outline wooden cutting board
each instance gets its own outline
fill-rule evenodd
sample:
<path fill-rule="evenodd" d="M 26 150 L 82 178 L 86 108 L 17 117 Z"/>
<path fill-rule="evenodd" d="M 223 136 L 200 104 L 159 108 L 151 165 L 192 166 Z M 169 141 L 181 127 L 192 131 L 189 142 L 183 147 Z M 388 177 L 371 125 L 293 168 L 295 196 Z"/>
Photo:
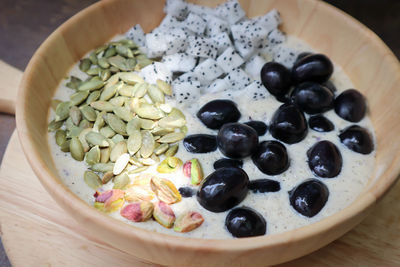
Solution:
<path fill-rule="evenodd" d="M 135 257 L 110 246 L 92 236 L 88 236 L 84 229 L 58 206 L 41 185 L 25 158 L 15 131 L 11 138 L 0 169 L 0 232 L 6 251 L 13 266 L 97 266 L 150 266 L 150 263 L 146 263 Z M 309 255 L 282 265 L 283 266 L 388 266 L 400 266 L 400 183 L 398 183 L 362 223 L 341 238 L 321 249 Z M 16 96 L 16 86 L 21 76 L 20 72 L 0 61 L 0 111 L 12 113 Z"/>

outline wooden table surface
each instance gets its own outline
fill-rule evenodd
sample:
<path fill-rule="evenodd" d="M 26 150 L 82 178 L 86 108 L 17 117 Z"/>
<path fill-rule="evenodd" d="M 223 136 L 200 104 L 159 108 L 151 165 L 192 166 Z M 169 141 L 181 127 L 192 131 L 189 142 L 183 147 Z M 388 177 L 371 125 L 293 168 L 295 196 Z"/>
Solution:
<path fill-rule="evenodd" d="M 78 11 L 97 1 L 94 0 L 59 0 L 55 1 L 45 0 L 0 0 L 0 59 L 21 70 L 24 70 L 31 56 L 37 48 L 53 30 Z M 400 28 L 400 0 L 354 0 L 350 1 L 342 0 L 325 0 L 328 2 L 340 8 L 355 17 L 378 34 L 388 45 L 399 58 L 400 56 L 400 37 L 397 32 Z M 14 115 L 0 113 L 0 163 L 2 158 L 10 137 L 15 127 Z M 0 242 L 0 266 L 11 266 Z M 385 257 L 385 252 L 381 252 L 374 256 L 379 257 Z M 335 242 L 334 246 L 340 246 L 341 242 Z M 322 262 L 316 261 L 315 266 Z M 10 90 L 16 90 L 16 88 L 10 88 Z M 375 214 L 379 216 L 379 211 Z M 394 203 L 395 206 L 400 203 Z"/>

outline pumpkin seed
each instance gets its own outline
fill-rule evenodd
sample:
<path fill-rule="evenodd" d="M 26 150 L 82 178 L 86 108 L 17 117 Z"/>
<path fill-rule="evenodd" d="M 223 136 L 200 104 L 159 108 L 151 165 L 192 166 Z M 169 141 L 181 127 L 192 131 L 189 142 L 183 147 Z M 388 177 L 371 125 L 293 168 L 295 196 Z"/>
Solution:
<path fill-rule="evenodd" d="M 165 94 L 171 96 L 172 94 L 172 90 L 171 85 L 164 81 L 159 79 L 157 79 L 156 82 L 157 85 L 160 90 Z"/>
<path fill-rule="evenodd" d="M 124 170 L 128 163 L 130 157 L 128 153 L 125 153 L 121 155 L 116 159 L 114 166 L 113 173 L 114 175 L 118 175 Z"/>
<path fill-rule="evenodd" d="M 114 106 L 119 106 L 119 107 L 123 106 L 125 102 L 128 98 L 123 96 L 117 96 L 119 97 L 115 97 L 109 100 L 109 104 L 110 103 Z"/>
<path fill-rule="evenodd" d="M 118 92 L 120 95 L 130 97 L 134 96 L 135 90 L 136 92 L 136 87 L 134 86 L 127 85 L 123 84 L 125 85 L 121 86 Z"/>
<path fill-rule="evenodd" d="M 127 123 L 126 129 L 127 133 L 129 136 L 133 134 L 135 131 L 140 130 L 141 124 L 140 119 L 136 117 L 135 117 Z"/>
<path fill-rule="evenodd" d="M 94 171 L 99 172 L 103 172 L 103 173 L 111 171 L 113 171 L 114 165 L 114 163 L 99 163 L 92 165 L 90 168 Z"/>
<path fill-rule="evenodd" d="M 173 132 L 175 133 L 170 133 L 165 135 L 158 140 L 161 143 L 173 143 L 177 142 L 181 140 L 185 137 L 185 134 L 181 132 Z"/>
<path fill-rule="evenodd" d="M 140 84 L 137 89 L 135 93 L 135 97 L 140 98 L 144 96 L 147 92 L 148 88 L 148 84 L 146 83 L 140 83 Z"/>
<path fill-rule="evenodd" d="M 91 76 L 100 76 L 100 74 L 102 70 L 101 68 L 97 67 L 93 68 L 92 68 L 86 71 L 87 74 Z"/>
<path fill-rule="evenodd" d="M 71 155 L 74 159 L 78 161 L 82 161 L 84 157 L 84 152 L 83 147 L 81 143 L 77 137 L 73 137 L 70 142 L 70 147 L 69 147 L 71 154 Z"/>
<path fill-rule="evenodd" d="M 110 147 L 108 147 L 100 149 L 100 161 L 101 163 L 105 163 L 109 162 L 110 157 L 111 149 Z"/>
<path fill-rule="evenodd" d="M 188 129 L 186 125 L 185 125 L 181 127 L 180 130 L 180 131 L 186 135 L 188 131 Z"/>
<path fill-rule="evenodd" d="M 156 122 L 152 121 L 154 120 L 140 119 L 140 124 L 142 129 L 149 130 L 153 129 L 156 125 Z"/>
<path fill-rule="evenodd" d="M 170 146 L 168 150 L 165 152 L 165 156 L 168 157 L 172 157 L 177 153 L 179 146 L 180 145 L 177 144 Z"/>
<path fill-rule="evenodd" d="M 83 128 L 73 125 L 75 126 L 71 127 L 67 133 L 67 138 L 78 137 L 81 132 L 82 132 Z"/>
<path fill-rule="evenodd" d="M 103 45 L 99 47 L 95 50 L 95 53 L 98 54 L 104 51 L 108 48 L 108 45 Z"/>
<path fill-rule="evenodd" d="M 139 117 L 146 119 L 150 119 L 155 120 L 162 118 L 165 114 L 163 112 L 153 105 L 145 103 L 143 103 L 135 110 Z"/>
<path fill-rule="evenodd" d="M 91 122 L 96 120 L 97 116 L 97 115 L 94 109 L 90 106 L 85 106 L 81 108 L 81 110 L 83 117 L 89 121 L 91 121 Z"/>
<path fill-rule="evenodd" d="M 84 90 L 92 91 L 98 89 L 99 89 L 104 86 L 104 82 L 102 80 L 94 79 L 93 80 L 89 80 L 82 83 L 81 84 L 78 88 L 79 91 L 86 91 Z"/>
<path fill-rule="evenodd" d="M 60 150 L 64 152 L 70 152 L 70 140 L 66 140 L 60 147 Z"/>
<path fill-rule="evenodd" d="M 127 47 L 121 44 L 119 44 L 115 46 L 116 50 L 116 52 L 120 55 L 124 57 L 131 58 L 133 58 L 133 54 L 131 50 Z"/>
<path fill-rule="evenodd" d="M 117 67 L 113 66 L 112 66 L 108 69 L 113 73 L 118 73 L 120 71 Z"/>
<path fill-rule="evenodd" d="M 154 150 L 154 144 L 155 142 L 153 136 L 150 132 L 145 130 L 141 132 L 142 136 L 142 145 L 140 150 L 140 154 L 143 158 L 147 158 L 150 157 Z"/>
<path fill-rule="evenodd" d="M 151 133 L 154 135 L 162 136 L 167 134 L 170 133 L 174 132 L 174 129 L 173 128 L 169 128 L 155 127 L 152 131 L 151 129 Z"/>
<path fill-rule="evenodd" d="M 117 54 L 115 53 L 117 53 L 115 47 L 113 46 L 111 46 L 105 51 L 104 56 L 104 57 L 108 58 L 113 56 Z"/>
<path fill-rule="evenodd" d="M 92 63 L 89 58 L 85 58 L 81 60 L 79 65 L 79 69 L 83 72 L 86 72 L 91 67 Z"/>
<path fill-rule="evenodd" d="M 111 103 L 105 101 L 99 100 L 94 102 L 93 102 L 89 105 L 92 107 L 97 110 L 102 111 L 110 112 L 113 111 L 114 107 Z"/>
<path fill-rule="evenodd" d="M 148 166 L 140 166 L 142 167 L 138 167 L 134 169 L 128 171 L 130 172 L 127 173 L 132 174 L 139 173 L 144 171 L 148 169 L 150 167 Z"/>
<path fill-rule="evenodd" d="M 91 171 L 85 171 L 84 176 L 84 180 L 85 182 L 90 188 L 95 189 L 100 188 L 98 187 L 102 186 L 102 182 L 98 175 Z"/>
<path fill-rule="evenodd" d="M 83 130 L 82 130 L 78 137 L 81 143 L 84 150 L 84 152 L 85 152 L 89 151 L 90 147 L 87 141 L 86 140 L 86 134 L 87 134 L 93 130 L 91 128 L 87 128 Z"/>
<path fill-rule="evenodd" d="M 121 55 L 118 55 L 108 58 L 108 62 L 113 66 L 123 71 L 127 71 L 130 70 L 126 68 L 126 60 L 125 58 L 120 56 Z"/>
<path fill-rule="evenodd" d="M 107 80 L 105 87 L 105 89 L 106 89 L 111 86 L 116 85 L 114 84 L 118 83 L 120 75 L 120 73 L 117 73 L 113 75 Z"/>
<path fill-rule="evenodd" d="M 130 183 L 130 179 L 127 173 L 123 172 L 125 173 L 123 173 L 119 175 L 114 177 L 113 182 L 114 180 L 114 184 L 113 189 L 122 189 Z"/>
<path fill-rule="evenodd" d="M 181 111 L 175 108 L 173 108 L 171 112 L 165 117 L 159 120 L 159 126 L 165 128 L 179 128 L 185 125 L 186 123 L 185 117 Z"/>
<path fill-rule="evenodd" d="M 53 120 L 49 123 L 48 128 L 48 132 L 52 132 L 57 130 L 63 125 L 63 121 L 57 121 Z"/>
<path fill-rule="evenodd" d="M 127 122 L 131 121 L 134 117 L 129 108 L 121 107 L 115 107 L 113 111 L 115 115 L 116 115 L 123 120 Z"/>
<path fill-rule="evenodd" d="M 116 134 L 111 128 L 112 127 L 107 126 L 102 128 L 101 128 L 99 132 L 102 135 L 107 138 L 111 138 L 112 137 Z"/>
<path fill-rule="evenodd" d="M 129 163 L 133 164 L 134 165 L 139 167 L 143 166 L 136 157 L 131 157 L 129 161 Z"/>
<path fill-rule="evenodd" d="M 111 151 L 110 157 L 110 161 L 115 162 L 122 154 L 127 153 L 127 145 L 125 141 L 121 141 L 117 143 L 116 144 Z"/>
<path fill-rule="evenodd" d="M 74 76 L 72 76 L 71 75 L 70 80 L 67 84 L 66 82 L 66 87 L 76 90 L 77 90 L 79 86 L 82 82 L 82 80 Z"/>
<path fill-rule="evenodd" d="M 94 127 L 93 126 L 93 123 L 90 122 L 85 119 L 84 119 L 79 123 L 79 127 L 83 129 L 90 128 Z"/>
<path fill-rule="evenodd" d="M 80 91 L 75 93 L 70 96 L 71 104 L 72 105 L 76 106 L 81 104 L 82 103 L 88 98 L 89 92 L 90 91 Z"/>
<path fill-rule="evenodd" d="M 107 81 L 111 76 L 111 71 L 107 69 L 106 70 L 102 70 L 99 72 L 99 76 L 102 81 Z"/>
<path fill-rule="evenodd" d="M 160 103 L 159 108 L 166 113 L 170 113 L 172 111 L 172 107 L 168 104 L 161 104 Z"/>
<path fill-rule="evenodd" d="M 117 133 L 121 134 L 122 135 L 126 135 L 126 125 L 120 118 L 113 114 L 109 113 L 107 113 L 106 117 L 106 121 L 111 128 Z"/>
<path fill-rule="evenodd" d="M 103 57 L 98 59 L 98 64 L 101 68 L 105 69 L 109 68 L 110 65 L 107 59 L 108 58 Z"/>
<path fill-rule="evenodd" d="M 66 132 L 63 130 L 57 130 L 55 134 L 55 137 L 57 145 L 60 146 L 66 141 Z"/>
<path fill-rule="evenodd" d="M 136 64 L 137 62 L 135 58 L 128 58 L 125 62 L 125 70 L 130 71 L 134 71 L 135 69 Z"/>
<path fill-rule="evenodd" d="M 167 151 L 169 147 L 169 145 L 165 143 L 162 144 L 155 149 L 154 152 L 155 155 L 160 155 Z"/>
<path fill-rule="evenodd" d="M 142 136 L 139 130 L 136 130 L 132 132 L 127 141 L 127 148 L 130 155 L 134 155 L 140 149 L 142 145 Z"/>
<path fill-rule="evenodd" d="M 117 143 L 125 140 L 123 136 L 119 134 L 114 135 L 111 139 L 116 145 Z"/>
<path fill-rule="evenodd" d="M 108 147 L 109 145 L 109 144 L 104 136 L 99 133 L 92 131 L 85 135 L 85 137 L 88 143 L 94 146 L 97 145 L 100 147 Z"/>
<path fill-rule="evenodd" d="M 109 171 L 111 172 L 107 172 L 103 175 L 102 179 L 102 183 L 105 184 L 106 184 L 114 178 L 114 176 L 113 172 Z"/>
<path fill-rule="evenodd" d="M 96 119 L 94 123 L 93 130 L 95 132 L 99 132 L 101 128 L 105 125 L 105 122 L 103 116 L 107 113 L 104 111 L 102 111 L 96 115 Z"/>
<path fill-rule="evenodd" d="M 151 64 L 152 64 L 153 61 L 147 58 L 141 58 L 137 57 L 137 63 L 136 67 L 139 69 L 141 69 Z"/>
<path fill-rule="evenodd" d="M 104 89 L 100 96 L 100 100 L 106 101 L 107 100 L 108 100 L 114 96 L 118 90 L 123 84 L 122 82 L 108 87 Z"/>
<path fill-rule="evenodd" d="M 93 147 L 89 150 L 90 151 L 86 153 L 85 157 L 85 161 L 88 165 L 92 165 L 100 162 L 100 149 L 97 145 Z"/>
<path fill-rule="evenodd" d="M 86 103 L 90 105 L 92 103 L 98 100 L 100 96 L 101 92 L 100 90 L 96 90 L 96 91 L 91 92 L 86 100 Z M 85 92 L 89 92 L 87 91 L 82 91 Z"/>
<path fill-rule="evenodd" d="M 161 91 L 158 87 L 154 85 L 150 85 L 148 88 L 148 94 L 154 103 L 164 103 L 165 101 L 165 97 L 163 91 Z"/>
<path fill-rule="evenodd" d="M 69 117 L 65 122 L 65 126 L 67 130 L 70 130 L 74 127 L 76 127 L 73 122 L 72 120 L 73 119 Z"/>
<path fill-rule="evenodd" d="M 82 116 L 81 112 L 79 108 L 75 106 L 72 106 L 69 111 L 69 116 L 71 119 L 74 125 L 78 126 L 82 118 Z"/>
<path fill-rule="evenodd" d="M 156 161 L 151 158 L 140 158 L 139 160 L 143 165 L 147 166 L 151 166 L 157 163 L 156 162 Z"/>
<path fill-rule="evenodd" d="M 57 99 L 53 99 L 51 102 L 51 108 L 54 112 L 55 111 L 58 105 L 59 104 L 63 101 Z"/>
<path fill-rule="evenodd" d="M 95 51 L 92 51 L 89 55 L 89 60 L 90 60 L 93 65 L 94 63 L 94 65 L 98 63 L 98 61 Z"/>
<path fill-rule="evenodd" d="M 71 102 L 67 101 L 68 102 L 63 102 L 58 105 L 55 112 L 56 113 L 55 120 L 58 121 L 62 121 L 68 118 L 69 116 L 69 111 Z"/>
<path fill-rule="evenodd" d="M 132 85 L 134 85 L 138 83 L 144 83 L 144 79 L 136 73 L 132 72 L 124 72 L 120 74 L 120 78 L 126 83 Z"/>

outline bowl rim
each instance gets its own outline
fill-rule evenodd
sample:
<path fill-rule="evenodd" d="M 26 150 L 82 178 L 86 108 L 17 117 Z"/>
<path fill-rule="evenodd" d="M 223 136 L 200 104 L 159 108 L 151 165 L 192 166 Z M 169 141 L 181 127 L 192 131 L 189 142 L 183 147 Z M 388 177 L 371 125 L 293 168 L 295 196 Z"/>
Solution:
<path fill-rule="evenodd" d="M 341 224 L 364 212 L 386 193 L 398 177 L 400 170 L 400 164 L 394 167 L 391 175 L 384 180 L 378 178 L 376 188 L 375 186 L 356 198 L 348 207 L 315 223 L 282 233 L 248 238 L 233 239 L 228 242 L 224 239 L 206 239 L 176 236 L 151 231 L 124 223 L 98 211 L 79 198 L 55 177 L 51 175 L 39 153 L 35 148 L 34 142 L 30 136 L 26 119 L 25 105 L 33 70 L 41 59 L 41 55 L 54 41 L 56 37 L 56 31 L 66 28 L 91 12 L 117 0 L 97 2 L 82 10 L 70 18 L 59 27 L 42 43 L 29 62 L 25 70 L 19 89 L 16 110 L 16 121 L 19 139 L 28 162 L 44 187 L 62 208 L 66 210 L 76 219 L 72 213 L 76 212 L 80 214 L 88 224 L 100 224 L 104 230 L 132 239 L 143 240 L 150 244 L 163 246 L 167 244 L 172 247 L 193 250 L 210 250 L 211 248 L 215 251 L 240 251 L 254 249 L 265 248 L 308 238 L 318 235 L 331 229 L 337 224 Z M 341 10 L 325 2 L 314 0 L 307 0 L 314 2 L 316 6 L 320 5 L 324 10 L 353 25 L 364 35 L 368 35 L 375 46 L 385 52 L 391 60 L 386 63 L 397 69 L 400 77 L 400 65 L 395 55 L 377 35 L 358 21 Z M 400 152 L 391 162 L 400 163 Z"/>

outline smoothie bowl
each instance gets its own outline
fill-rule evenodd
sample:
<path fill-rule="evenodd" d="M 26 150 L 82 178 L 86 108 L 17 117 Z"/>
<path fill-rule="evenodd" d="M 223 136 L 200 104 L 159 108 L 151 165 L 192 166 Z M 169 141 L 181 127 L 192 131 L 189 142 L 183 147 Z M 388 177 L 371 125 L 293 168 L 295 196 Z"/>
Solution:
<path fill-rule="evenodd" d="M 241 3 L 230 1 L 212 8 L 179 1 L 149 1 L 130 1 L 116 0 L 98 3 L 79 13 L 54 32 L 35 54 L 26 71 L 21 87 L 17 112 L 18 131 L 25 153 L 39 179 L 54 199 L 95 236 L 117 248 L 145 260 L 164 265 L 243 265 L 251 261 L 255 265 L 276 264 L 304 255 L 334 240 L 360 222 L 396 180 L 399 170 L 397 120 L 399 95 L 395 90 L 400 78 L 398 61 L 384 44 L 370 31 L 346 15 L 323 3 L 311 1 L 249 1 Z"/>

